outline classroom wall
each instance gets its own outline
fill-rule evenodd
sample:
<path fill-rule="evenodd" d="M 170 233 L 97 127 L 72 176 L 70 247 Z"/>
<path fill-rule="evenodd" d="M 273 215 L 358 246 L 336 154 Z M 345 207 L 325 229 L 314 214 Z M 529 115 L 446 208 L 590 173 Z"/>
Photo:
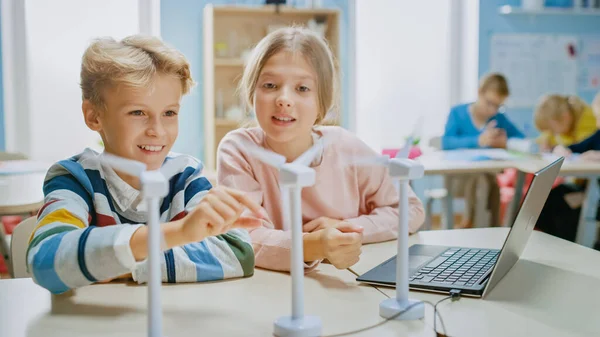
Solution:
<path fill-rule="evenodd" d="M 244 1 L 220 0 L 215 1 L 197 0 L 163 0 L 160 5 L 161 37 L 167 42 L 182 51 L 191 63 L 192 74 L 197 83 L 191 94 L 184 99 L 180 113 L 180 131 L 178 140 L 174 147 L 174 151 L 190 154 L 204 159 L 204 139 L 203 132 L 204 128 L 203 107 L 203 21 L 203 9 L 209 2 L 217 5 L 228 4 L 251 5 L 264 4 L 264 0 L 248 0 Z M 346 79 L 350 70 L 348 58 L 342 56 L 347 54 L 348 45 L 348 0 L 323 0 L 323 7 L 330 8 L 337 8 L 341 10 L 340 32 L 341 36 L 340 47 L 343 88 L 343 109 L 341 113 L 344 121 L 344 126 L 347 126 L 349 117 L 348 83 Z M 288 3 L 301 5 L 304 1 L 292 0 Z"/>
<path fill-rule="evenodd" d="M 15 124 L 18 134 L 19 143 L 17 149 L 38 160 L 54 161 L 68 157 L 80 152 L 86 147 L 99 148 L 100 136 L 87 128 L 83 120 L 81 108 L 81 91 L 79 85 L 79 75 L 82 54 L 93 38 L 100 36 L 111 36 L 118 39 L 138 32 L 138 1 L 107 0 L 103 1 L 57 0 L 50 1 L 40 0 L 28 0 L 25 4 L 24 17 L 19 18 L 25 25 L 27 36 L 25 43 L 26 88 L 20 88 L 27 93 L 27 104 L 17 103 L 11 117 Z M 25 148 L 18 147 L 26 142 Z"/>
<path fill-rule="evenodd" d="M 356 87 L 357 96 L 356 127 L 357 134 L 371 146 L 377 149 L 403 146 L 405 136 L 409 135 L 419 116 L 425 116 L 426 125 L 423 129 L 423 137 L 428 138 L 442 133 L 445 116 L 450 108 L 450 38 L 449 34 L 450 20 L 450 1 L 439 1 L 433 6 L 429 1 L 363 0 L 356 2 L 356 58 L 357 62 Z"/>
<path fill-rule="evenodd" d="M 600 16 L 562 15 L 540 15 L 536 16 L 520 15 L 505 16 L 499 14 L 498 8 L 503 5 L 520 6 L 521 0 L 481 0 L 479 11 L 480 18 L 479 31 L 479 75 L 481 76 L 490 70 L 490 48 L 491 38 L 494 33 L 534 33 L 553 34 L 600 35 Z M 539 133 L 534 129 L 532 121 L 533 108 L 527 109 L 508 109 L 506 113 L 521 129 L 527 128 L 529 136 L 534 136 Z M 590 103 L 593 98 L 594 92 L 579 91 L 579 95 Z M 510 77 L 508 80 L 510 85 Z"/>
<path fill-rule="evenodd" d="M 458 40 L 458 81 L 459 83 L 458 100 L 451 102 L 453 105 L 466 102 L 471 102 L 477 99 L 477 95 L 479 66 L 479 26 L 480 22 L 479 9 L 479 0 L 451 0 L 458 3 L 458 12 L 459 17 L 455 18 L 458 22 L 459 29 Z"/>

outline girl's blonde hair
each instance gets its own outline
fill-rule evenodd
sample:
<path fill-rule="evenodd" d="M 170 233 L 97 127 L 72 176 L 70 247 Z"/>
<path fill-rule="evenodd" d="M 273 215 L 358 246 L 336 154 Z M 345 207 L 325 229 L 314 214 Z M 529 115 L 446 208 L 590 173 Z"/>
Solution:
<path fill-rule="evenodd" d="M 333 111 L 337 108 L 338 96 L 338 84 L 337 73 L 332 52 L 325 41 L 309 29 L 298 27 L 285 27 L 272 32 L 262 39 L 253 50 L 245 67 L 242 78 L 239 84 L 239 90 L 241 97 L 248 109 L 252 109 L 258 79 L 264 66 L 271 57 L 280 52 L 299 53 L 311 65 L 317 75 L 317 92 L 319 107 L 319 112 L 315 124 L 323 123 L 328 112 Z"/>
<path fill-rule="evenodd" d="M 479 92 L 481 93 L 491 91 L 501 96 L 506 97 L 510 95 L 508 84 L 506 78 L 502 74 L 498 73 L 491 73 L 481 78 L 479 85 Z"/>
<path fill-rule="evenodd" d="M 564 112 L 570 113 L 573 118 L 573 126 L 581 116 L 586 106 L 586 104 L 578 96 L 568 96 L 553 94 L 549 95 L 543 96 L 536 108 L 534 115 L 534 120 L 536 128 L 541 131 L 545 131 L 549 128 L 548 121 L 553 120 L 559 120 Z"/>
<path fill-rule="evenodd" d="M 184 55 L 175 49 L 166 45 L 163 41 L 155 37 L 138 35 L 133 35 L 118 41 L 112 38 L 100 38 L 92 42 L 83 55 L 80 75 L 83 100 L 88 100 L 95 106 L 105 110 L 105 104 L 102 94 L 106 88 L 121 84 L 138 88 L 150 85 L 156 73 L 172 75 L 180 79 L 182 86 L 182 94 L 187 94 L 194 84 L 191 74 L 190 66 Z"/>

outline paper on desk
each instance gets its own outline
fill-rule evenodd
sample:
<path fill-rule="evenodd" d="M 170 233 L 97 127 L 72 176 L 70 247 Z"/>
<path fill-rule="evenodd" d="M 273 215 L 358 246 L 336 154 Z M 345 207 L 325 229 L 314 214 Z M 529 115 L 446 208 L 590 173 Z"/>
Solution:
<path fill-rule="evenodd" d="M 502 160 L 514 160 L 518 158 L 517 156 L 510 153 L 503 149 L 462 149 L 458 150 L 454 150 L 444 151 L 444 159 L 451 161 L 479 161 Z"/>
<path fill-rule="evenodd" d="M 542 159 L 549 162 L 553 162 L 559 159 L 561 156 L 551 153 L 543 153 L 542 155 Z M 581 160 L 580 159 L 580 154 L 576 153 L 573 153 L 569 156 L 564 158 L 566 162 L 572 162 Z"/>

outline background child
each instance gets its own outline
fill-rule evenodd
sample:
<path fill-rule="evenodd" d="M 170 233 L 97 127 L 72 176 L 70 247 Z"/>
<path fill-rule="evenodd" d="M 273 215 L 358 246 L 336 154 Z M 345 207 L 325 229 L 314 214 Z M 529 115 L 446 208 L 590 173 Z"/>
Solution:
<path fill-rule="evenodd" d="M 257 267 L 287 271 L 290 267 L 291 232 L 283 230 L 283 218 L 277 170 L 252 157 L 243 144 L 250 142 L 283 155 L 291 162 L 322 138 L 327 139 L 327 144 L 311 165 L 316 171 L 317 180 L 314 186 L 302 189 L 303 235 L 305 269 L 313 268 L 319 261 L 326 259 L 338 268 L 346 268 L 358 262 L 362 243 L 395 239 L 398 222 L 398 194 L 389 177 L 387 169 L 375 166 L 361 167 L 348 165 L 349 158 L 377 156 L 376 152 L 351 133 L 339 127 L 331 126 L 320 126 L 337 97 L 336 72 L 331 52 L 325 42 L 309 30 L 298 28 L 284 28 L 271 33 L 258 43 L 248 61 L 240 85 L 243 98 L 255 112 L 259 127 L 235 130 L 224 137 L 219 146 L 217 164 L 219 184 L 244 190 L 267 211 L 269 219 L 262 222 L 262 226 L 250 232 L 255 251 Z M 425 219 L 422 204 L 411 190 L 409 222 L 410 232 L 416 231 Z"/>
<path fill-rule="evenodd" d="M 144 163 L 151 170 L 159 169 L 166 160 L 176 160 L 181 163 L 180 172 L 170 180 L 170 193 L 162 200 L 160 221 L 167 247 L 162 262 L 163 282 L 192 282 L 252 275 L 254 266 L 254 256 L 247 231 L 232 228 L 260 225 L 256 219 L 238 219 L 246 206 L 260 214 L 260 206 L 241 193 L 227 188 L 212 189 L 208 180 L 200 175 L 201 166 L 198 160 L 188 156 L 168 154 L 178 135 L 178 113 L 182 95 L 187 93 L 193 83 L 188 63 L 182 54 L 152 37 L 132 36 L 120 41 L 100 39 L 90 45 L 83 56 L 81 69 L 82 109 L 87 126 L 100 134 L 107 152 Z M 38 224 L 30 240 L 27 261 L 35 282 L 55 293 L 130 273 L 139 283 L 147 281 L 147 227 L 141 224 L 148 220 L 142 204 L 139 179 L 113 170 L 100 162 L 101 155 L 87 148 L 83 153 L 57 163 L 50 168 L 44 183 L 45 204 L 38 214 Z"/>
<path fill-rule="evenodd" d="M 442 139 L 442 149 L 447 150 L 462 148 L 483 148 L 487 147 L 498 148 L 506 148 L 507 138 L 524 138 L 524 134 L 516 128 L 513 124 L 504 114 L 499 111 L 510 94 L 507 82 L 503 75 L 496 73 L 485 75 L 480 81 L 477 102 L 459 105 L 451 108 Z"/>
<path fill-rule="evenodd" d="M 442 149 L 449 150 L 464 148 L 506 148 L 508 138 L 524 138 L 524 136 L 504 114 L 499 112 L 510 93 L 507 81 L 503 75 L 496 73 L 492 73 L 483 77 L 480 81 L 477 100 L 473 103 L 464 104 L 453 107 L 450 112 L 442 139 Z M 488 223 L 492 226 L 498 226 L 500 221 L 500 189 L 494 174 L 461 175 L 452 179 L 452 184 L 445 187 L 452 190 L 454 195 L 465 198 L 465 210 L 462 221 L 462 227 L 484 226 Z"/>
<path fill-rule="evenodd" d="M 562 238 L 567 240 L 574 241 L 576 236 L 582 204 L 584 200 L 585 184 L 577 183 L 564 183 L 552 189 L 536 224 L 536 228 L 545 232 Z M 558 155 L 568 157 L 573 153 L 581 154 L 579 160 L 594 161 L 600 161 L 600 127 L 600 93 L 598 93 L 595 98 L 592 104 L 592 108 L 596 118 L 596 126 L 597 130 L 589 137 L 578 143 L 573 144 L 567 147 L 560 145 L 556 146 L 553 152 Z M 600 222 L 600 212 L 598 212 L 597 218 Z M 596 243 L 596 249 L 600 248 Z"/>
<path fill-rule="evenodd" d="M 543 150 L 551 150 L 557 145 L 567 146 L 582 141 L 596 131 L 596 118 L 590 107 L 582 100 L 576 96 L 566 96 L 553 94 L 542 97 L 541 101 L 536 108 L 534 114 L 534 119 L 537 129 L 542 133 L 540 136 L 540 145 Z"/>

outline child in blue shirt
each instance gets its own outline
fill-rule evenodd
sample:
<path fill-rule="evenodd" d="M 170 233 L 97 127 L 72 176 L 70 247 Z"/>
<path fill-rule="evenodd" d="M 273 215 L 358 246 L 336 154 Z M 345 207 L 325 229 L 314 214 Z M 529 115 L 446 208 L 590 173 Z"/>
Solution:
<path fill-rule="evenodd" d="M 473 103 L 464 104 L 453 107 L 450 112 L 442 139 L 442 149 L 449 150 L 463 148 L 505 148 L 508 138 L 524 138 L 524 136 L 504 114 L 499 111 L 509 94 L 507 82 L 502 74 L 493 73 L 484 77 L 481 81 L 477 101 Z"/>
<path fill-rule="evenodd" d="M 508 138 L 525 138 L 524 134 L 516 128 L 504 114 L 499 112 L 510 92 L 505 77 L 497 73 L 491 73 L 481 79 L 476 102 L 456 106 L 451 109 L 441 141 L 442 150 L 486 148 L 506 148 Z M 476 174 L 458 177 L 452 180 L 452 184 L 447 184 L 446 188 L 451 190 L 455 196 L 463 197 L 465 201 L 465 211 L 461 227 L 471 227 L 475 221 L 484 221 L 478 214 L 487 217 L 489 212 L 489 225 L 494 226 L 500 225 L 500 191 L 495 174 Z"/>

